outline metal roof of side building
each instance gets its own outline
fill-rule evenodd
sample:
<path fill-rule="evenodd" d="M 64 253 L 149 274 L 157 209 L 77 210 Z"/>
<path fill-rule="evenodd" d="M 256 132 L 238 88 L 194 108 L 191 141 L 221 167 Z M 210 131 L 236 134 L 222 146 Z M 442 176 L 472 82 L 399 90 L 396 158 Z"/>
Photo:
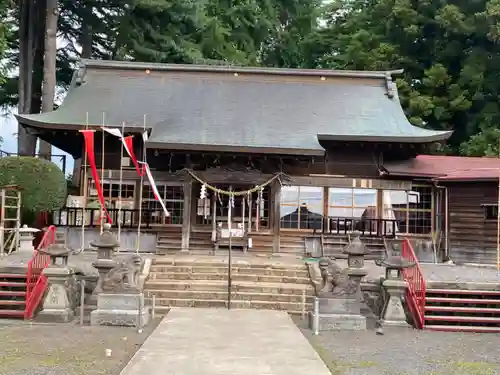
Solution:
<path fill-rule="evenodd" d="M 439 181 L 445 182 L 464 181 L 497 181 L 500 177 L 500 158 L 486 157 L 469 157 L 457 156 L 435 155 L 418 155 L 412 159 L 384 164 L 385 169 L 389 175 L 400 177 L 425 177 Z"/>
<path fill-rule="evenodd" d="M 110 127 L 121 127 L 123 122 L 128 131 L 140 131 L 144 126 L 151 131 L 148 147 L 184 150 L 215 151 L 236 151 L 319 155 L 324 153 L 321 141 L 399 142 L 404 143 L 431 143 L 448 139 L 452 132 L 427 130 L 410 124 L 403 111 L 391 75 L 402 71 L 376 72 L 288 69 L 158 64 L 130 62 L 82 60 L 64 102 L 55 112 L 17 116 L 18 120 L 27 126 L 56 129 L 82 129 L 87 125 L 97 127 L 103 124 Z"/>

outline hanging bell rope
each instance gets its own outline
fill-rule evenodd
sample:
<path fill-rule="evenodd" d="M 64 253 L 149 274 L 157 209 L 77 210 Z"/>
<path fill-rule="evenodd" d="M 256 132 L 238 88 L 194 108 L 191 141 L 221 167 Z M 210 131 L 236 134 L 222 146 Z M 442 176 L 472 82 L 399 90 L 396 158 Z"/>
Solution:
<path fill-rule="evenodd" d="M 261 192 L 263 189 L 277 179 L 282 185 L 282 178 L 286 177 L 286 173 L 280 172 L 275 175 L 267 181 L 261 185 L 257 185 L 251 189 L 240 191 L 227 191 L 216 187 L 211 185 L 204 181 L 196 175 L 193 171 L 189 169 L 185 169 L 185 171 L 201 184 L 202 184 L 202 188 L 209 189 L 221 195 L 234 196 L 244 196 L 259 191 Z"/>

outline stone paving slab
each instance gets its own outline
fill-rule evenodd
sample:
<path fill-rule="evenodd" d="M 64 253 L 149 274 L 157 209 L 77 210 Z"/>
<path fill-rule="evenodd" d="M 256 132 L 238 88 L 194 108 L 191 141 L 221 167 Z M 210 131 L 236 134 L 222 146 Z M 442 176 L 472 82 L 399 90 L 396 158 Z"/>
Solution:
<path fill-rule="evenodd" d="M 168 314 L 120 374 L 123 375 L 162 375 L 166 374 L 187 375 L 299 375 L 305 374 L 324 375 L 331 375 L 329 371 L 319 356 L 290 318 L 287 313 L 279 311 L 172 308 Z"/>

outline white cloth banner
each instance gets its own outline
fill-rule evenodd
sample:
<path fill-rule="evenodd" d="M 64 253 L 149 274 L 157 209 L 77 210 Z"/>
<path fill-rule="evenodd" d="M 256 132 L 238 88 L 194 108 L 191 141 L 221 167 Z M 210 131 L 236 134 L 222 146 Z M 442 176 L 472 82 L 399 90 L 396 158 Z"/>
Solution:
<path fill-rule="evenodd" d="M 166 217 L 171 216 L 165 205 L 160 195 L 155 182 L 152 175 L 148 164 L 144 162 L 138 161 L 139 164 L 142 165 L 145 171 L 155 198 L 160 204 L 163 210 Z M 129 149 L 122 134 L 120 130 L 115 128 L 108 128 L 102 127 L 103 131 L 105 131 L 115 136 L 120 138 L 125 149 L 130 158 L 134 159 L 135 157 Z M 146 142 L 148 137 L 147 132 L 144 132 L 142 136 L 144 143 Z"/>
<path fill-rule="evenodd" d="M 160 204 L 161 205 L 166 217 L 169 217 L 170 215 L 159 193 L 148 164 L 143 162 L 138 163 L 143 165 L 151 187 L 153 191 L 155 198 Z"/>
<path fill-rule="evenodd" d="M 125 150 L 131 159 L 133 159 L 133 156 L 131 152 L 128 147 L 127 142 L 126 144 L 125 139 L 122 134 L 120 130 L 115 128 L 108 128 L 102 127 L 102 130 L 108 132 L 108 133 L 117 137 L 121 139 L 123 146 Z"/>

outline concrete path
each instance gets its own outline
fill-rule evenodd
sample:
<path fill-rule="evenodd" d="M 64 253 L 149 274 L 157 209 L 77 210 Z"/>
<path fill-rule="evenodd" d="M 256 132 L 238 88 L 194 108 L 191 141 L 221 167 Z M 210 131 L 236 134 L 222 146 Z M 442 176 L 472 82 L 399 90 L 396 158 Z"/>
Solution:
<path fill-rule="evenodd" d="M 120 375 L 301 375 L 305 374 L 324 375 L 331 375 L 318 355 L 285 312 L 258 310 L 239 310 L 184 308 L 173 308 L 124 369 Z"/>

